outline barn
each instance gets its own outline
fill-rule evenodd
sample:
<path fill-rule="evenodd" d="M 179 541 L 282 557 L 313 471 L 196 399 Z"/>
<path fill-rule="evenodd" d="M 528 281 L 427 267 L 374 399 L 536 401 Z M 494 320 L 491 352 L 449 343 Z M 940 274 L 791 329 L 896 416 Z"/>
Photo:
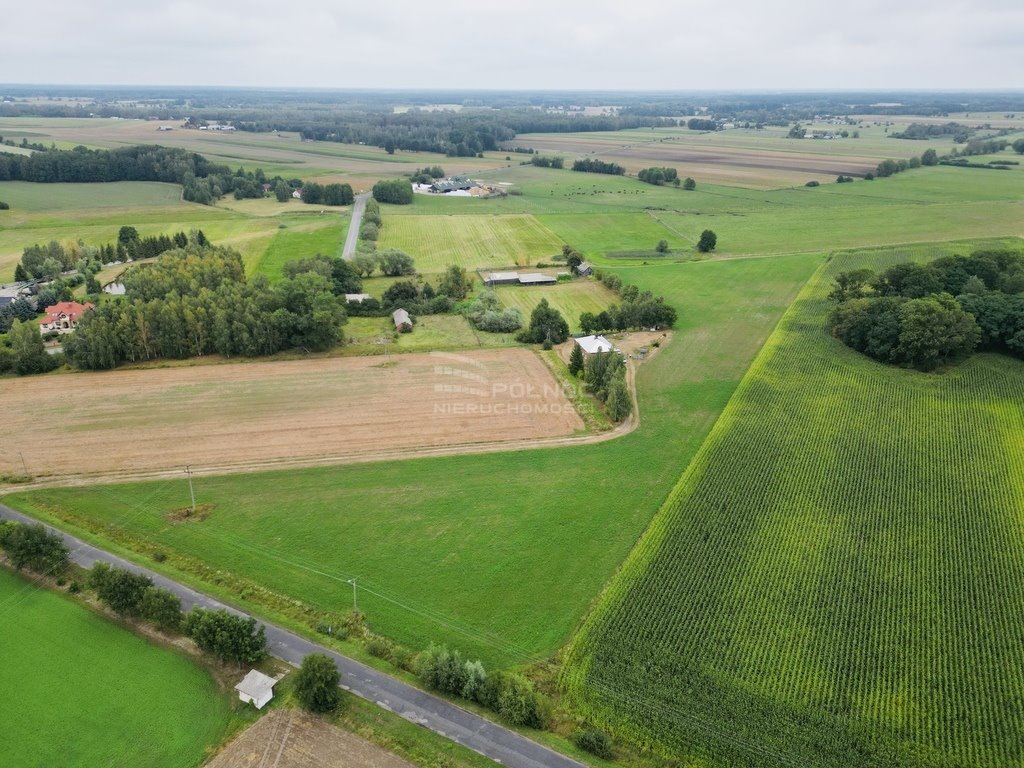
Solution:
<path fill-rule="evenodd" d="M 402 333 L 412 332 L 413 326 L 410 316 L 407 311 L 401 308 L 398 308 L 393 313 L 393 319 L 396 330 Z"/>

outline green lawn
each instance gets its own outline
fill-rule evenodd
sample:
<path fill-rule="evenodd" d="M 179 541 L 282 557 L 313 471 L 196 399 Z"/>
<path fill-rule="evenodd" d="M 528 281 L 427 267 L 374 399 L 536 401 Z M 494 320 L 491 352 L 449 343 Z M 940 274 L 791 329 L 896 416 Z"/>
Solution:
<path fill-rule="evenodd" d="M 618 296 L 606 288 L 599 281 L 581 279 L 549 286 L 500 286 L 495 289 L 497 294 L 504 305 L 518 308 L 522 312 L 525 322 L 528 322 L 532 311 L 542 299 L 546 299 L 551 306 L 559 311 L 568 322 L 572 333 L 579 332 L 579 315 L 584 312 L 598 313 L 621 301 Z"/>
<path fill-rule="evenodd" d="M 755 362 L 692 464 L 569 649 L 565 680 L 579 713 L 627 737 L 676 755 L 697 753 L 722 766 L 1019 766 L 1024 758 L 1024 645 L 1024 541 L 1020 532 L 1024 502 L 1024 363 L 1007 357 L 981 354 L 943 374 L 926 374 L 883 366 L 844 347 L 825 331 L 828 292 L 838 271 L 971 251 L 969 244 L 836 253 L 801 294 Z"/>
<path fill-rule="evenodd" d="M 283 267 L 286 262 L 314 256 L 318 254 L 334 257 L 339 256 L 348 228 L 349 216 L 335 211 L 331 211 L 309 222 L 309 216 L 287 217 L 281 222 L 287 227 L 278 230 L 261 256 L 247 263 L 247 271 L 251 274 L 264 274 L 273 282 L 283 277 Z"/>
<path fill-rule="evenodd" d="M 441 272 L 449 265 L 456 264 L 471 270 L 479 267 L 528 266 L 541 261 L 550 262 L 553 256 L 561 253 L 562 241 L 532 216 L 524 215 L 483 216 L 479 215 L 448 215 L 390 216 L 391 207 L 383 212 L 383 225 L 379 242 L 380 248 L 397 248 L 412 255 L 420 272 Z"/>
<path fill-rule="evenodd" d="M 216 505 L 216 511 L 200 525 L 168 526 L 163 515 L 180 505 L 184 488 L 179 481 L 41 491 L 8 496 L 6 502 L 92 536 L 149 552 L 154 545 L 169 554 L 161 567 L 272 616 L 281 611 L 307 615 L 282 595 L 318 610 L 343 611 L 350 606 L 351 593 L 344 580 L 356 575 L 362 587 L 358 601 L 376 630 L 418 649 L 433 640 L 449 643 L 493 665 L 506 666 L 553 654 L 565 641 L 607 579 L 629 551 L 701 443 L 768 333 L 822 257 L 798 256 L 620 269 L 624 279 L 668 296 L 681 312 L 675 340 L 639 371 L 641 427 L 628 436 L 605 443 L 571 448 L 405 461 L 198 479 L 198 497 Z M 400 341 L 415 341 L 422 328 Z"/>
<path fill-rule="evenodd" d="M 218 691 L 208 674 L 178 653 L 155 646 L 69 600 L 0 569 L 0 641 L 4 662 L 0 667 L 0 715 L 4 736 L 3 764 L 8 767 L 129 765 L 176 768 L 200 765 L 208 748 L 227 736 L 233 716 L 227 695 Z"/>

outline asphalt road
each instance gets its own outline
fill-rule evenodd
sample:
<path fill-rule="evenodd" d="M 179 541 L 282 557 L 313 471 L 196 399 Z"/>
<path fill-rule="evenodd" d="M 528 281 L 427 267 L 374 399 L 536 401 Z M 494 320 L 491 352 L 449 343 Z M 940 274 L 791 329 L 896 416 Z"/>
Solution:
<path fill-rule="evenodd" d="M 436 697 L 279 627 L 264 622 L 270 654 L 297 667 L 308 653 L 324 653 L 332 658 L 341 673 L 343 688 L 430 730 L 512 768 L 582 768 L 582 764 L 547 748 L 521 735 Z M 196 605 L 208 609 L 225 609 L 242 617 L 247 614 L 166 577 L 90 545 L 58 529 L 46 526 L 60 535 L 70 548 L 72 561 L 88 569 L 96 562 L 103 562 L 148 576 L 156 585 L 170 590 L 180 598 L 185 611 Z M 0 518 L 27 523 L 39 522 L 0 504 Z"/>
<path fill-rule="evenodd" d="M 351 220 L 342 254 L 342 258 L 349 261 L 355 254 L 361 222 L 370 193 L 362 193 L 355 196 L 355 200 L 351 215 Z"/>

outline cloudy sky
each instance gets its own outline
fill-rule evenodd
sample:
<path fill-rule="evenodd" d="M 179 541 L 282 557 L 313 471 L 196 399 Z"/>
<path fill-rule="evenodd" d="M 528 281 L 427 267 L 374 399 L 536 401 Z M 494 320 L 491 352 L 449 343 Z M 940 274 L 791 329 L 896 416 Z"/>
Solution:
<path fill-rule="evenodd" d="M 1024 0 L 613 0 L 519 0 L 499 3 L 492 0 L 323 0 L 317 3 L 282 0 L 192 0 L 153 3 L 146 0 L 39 1 L 7 4 L 0 29 L 0 81 L 11 83 L 174 84 L 350 88 L 669 89 L 1024 88 Z"/>

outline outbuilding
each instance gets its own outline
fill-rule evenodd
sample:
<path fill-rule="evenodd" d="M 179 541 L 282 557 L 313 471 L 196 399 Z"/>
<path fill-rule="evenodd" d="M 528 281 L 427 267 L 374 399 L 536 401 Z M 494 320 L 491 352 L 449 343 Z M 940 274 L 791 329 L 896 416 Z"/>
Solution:
<path fill-rule="evenodd" d="M 393 313 L 393 319 L 396 330 L 402 333 L 411 332 L 413 328 L 413 325 L 410 317 L 407 311 L 401 308 L 398 308 Z"/>
<path fill-rule="evenodd" d="M 589 262 L 585 261 L 581 261 L 577 268 L 578 275 L 583 276 L 587 276 L 591 275 L 593 271 L 593 267 Z"/>
<path fill-rule="evenodd" d="M 261 709 L 273 699 L 273 687 L 280 678 L 270 677 L 257 670 L 251 670 L 235 688 L 239 695 L 239 699 L 244 702 L 253 704 L 257 709 Z"/>
<path fill-rule="evenodd" d="M 486 285 L 491 286 L 509 284 L 517 284 L 519 281 L 519 273 L 514 272 L 492 272 L 488 274 L 485 280 Z"/>
<path fill-rule="evenodd" d="M 363 293 L 347 293 L 344 294 L 346 302 L 361 303 L 366 300 L 372 298 L 371 294 Z"/>
<path fill-rule="evenodd" d="M 539 285 L 554 284 L 557 282 L 557 278 L 551 275 L 540 273 L 520 273 L 518 277 L 518 282 L 522 285 Z"/>

